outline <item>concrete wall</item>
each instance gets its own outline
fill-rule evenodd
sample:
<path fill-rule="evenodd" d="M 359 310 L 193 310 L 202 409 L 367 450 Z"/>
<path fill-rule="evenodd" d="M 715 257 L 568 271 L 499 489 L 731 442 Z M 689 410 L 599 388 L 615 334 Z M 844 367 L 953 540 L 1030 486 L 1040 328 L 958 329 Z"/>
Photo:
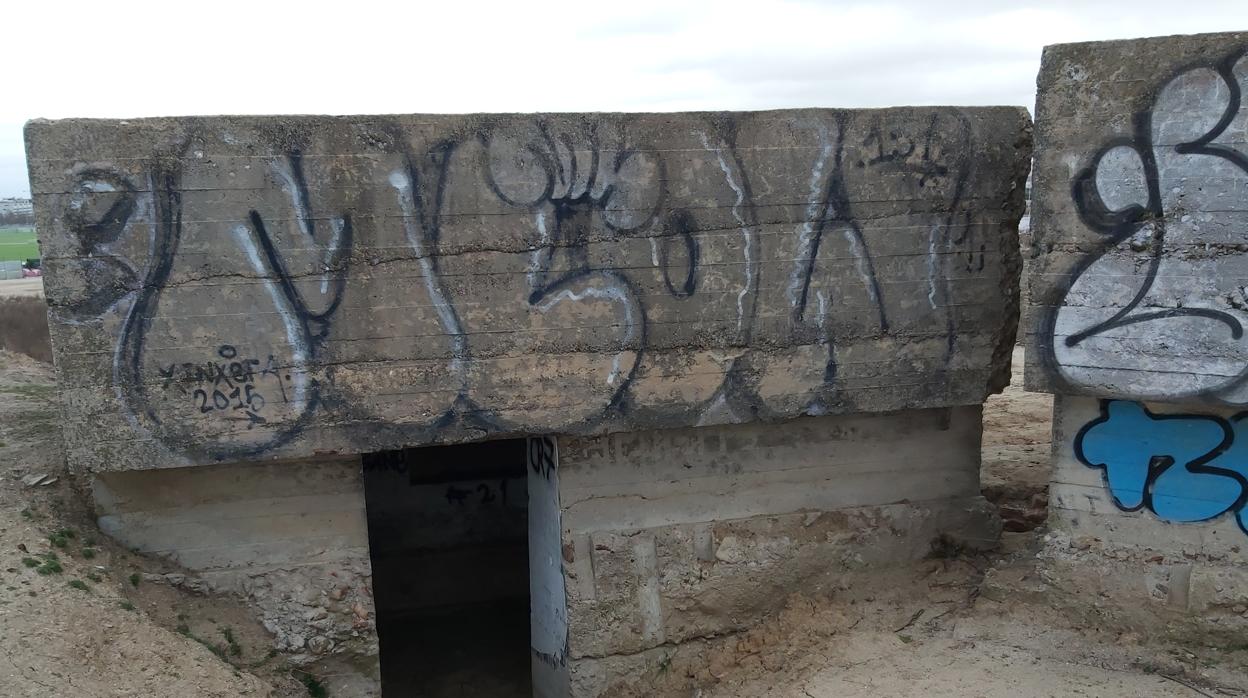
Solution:
<path fill-rule="evenodd" d="M 809 417 L 777 425 L 692 428 L 560 440 L 558 478 L 569 623 L 568 666 L 574 696 L 597 696 L 612 686 L 630 685 L 648 695 L 686 695 L 693 686 L 679 683 L 688 678 L 663 674 L 661 654 L 688 643 L 733 635 L 780 608 L 792 594 L 830 594 L 845 577 L 869 565 L 892 564 L 929 555 L 942 536 L 965 546 L 992 545 L 1000 526 L 979 493 L 980 411 L 976 406 L 871 415 Z"/>
<path fill-rule="evenodd" d="M 1248 241 L 1248 114 L 1240 100 L 1248 82 L 1248 33 L 1052 46 L 1045 51 L 1039 82 L 1032 224 L 1036 253 L 1027 300 L 1029 317 L 1028 389 L 1124 399 L 1195 402 L 1216 405 L 1248 405 L 1248 337 L 1243 336 L 1248 307 L 1243 286 L 1248 267 L 1243 248 Z"/>
<path fill-rule="evenodd" d="M 606 432 L 979 403 L 1003 384 L 1014 334 L 1018 265 L 1017 235 L 1031 130 L 1022 108 L 905 108 L 888 110 L 620 115 L 321 117 L 237 117 L 29 123 L 27 144 L 58 374 L 64 395 L 69 459 L 78 468 L 107 470 L 376 450 L 505 434 Z"/>
<path fill-rule="evenodd" d="M 1248 515 L 1243 506 L 1244 490 L 1235 474 L 1244 473 L 1248 460 L 1248 427 L 1234 409 L 1194 411 L 1180 406 L 1059 395 L 1055 403 L 1054 444 L 1054 472 L 1051 493 L 1054 524 L 1076 537 L 1086 536 L 1121 545 L 1182 551 L 1190 557 L 1246 562 Z M 1160 468 L 1156 459 L 1163 459 L 1170 467 Z"/>
<path fill-rule="evenodd" d="M 1046 49 L 1039 79 L 1033 209 L 1034 258 L 1029 265 L 1027 388 L 1055 393 L 1053 516 L 1056 526 L 1118 544 L 1143 545 L 1244 561 L 1248 483 L 1248 436 L 1240 433 L 1241 412 L 1248 403 L 1248 290 L 1248 109 L 1242 99 L 1248 84 L 1248 33 L 1053 46 Z"/>
<path fill-rule="evenodd" d="M 185 568 L 162 581 L 196 590 L 243 594 L 256 609 L 279 649 L 295 654 L 296 661 L 315 661 L 333 654 L 371 658 L 375 678 L 377 649 L 364 494 L 358 457 L 310 461 L 103 473 L 92 479 L 101 530 L 138 552 L 170 558 Z"/>

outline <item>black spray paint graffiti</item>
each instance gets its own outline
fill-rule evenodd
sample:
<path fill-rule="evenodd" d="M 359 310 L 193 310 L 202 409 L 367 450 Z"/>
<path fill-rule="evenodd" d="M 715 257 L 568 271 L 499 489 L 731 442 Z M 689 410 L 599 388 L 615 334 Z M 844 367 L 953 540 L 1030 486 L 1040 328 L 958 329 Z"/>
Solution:
<path fill-rule="evenodd" d="M 1092 250 L 1076 262 L 1065 285 L 1056 286 L 1044 301 L 1042 361 L 1060 384 L 1072 389 L 1098 387 L 1134 400 L 1198 398 L 1228 404 L 1248 404 L 1248 347 L 1243 339 L 1247 305 L 1238 286 L 1226 287 L 1242 243 L 1241 221 L 1248 208 L 1248 156 L 1240 142 L 1246 118 L 1240 109 L 1248 82 L 1248 52 L 1240 50 L 1219 59 L 1187 66 L 1161 83 L 1132 119 L 1130 134 L 1107 141 L 1072 181 L 1071 195 L 1081 221 L 1099 236 Z M 1225 359 L 1227 365 L 1210 370 L 1209 355 Z"/>
<path fill-rule="evenodd" d="M 114 386 L 135 425 L 186 452 L 217 460 L 254 456 L 284 444 L 301 432 L 321 403 L 321 384 L 306 374 L 327 337 L 332 318 L 341 301 L 347 278 L 344 263 L 352 243 L 353 230 L 349 214 L 330 220 L 330 234 L 321 234 L 307 204 L 307 188 L 298 149 L 272 167 L 291 200 L 304 239 L 296 244 L 323 248 L 324 278 L 314 307 L 293 283 L 291 274 L 261 215 L 253 209 L 231 232 L 254 272 L 264 278 L 281 319 L 286 342 L 294 350 L 282 359 L 238 356 L 233 344 L 218 346 L 218 362 L 191 361 L 147 367 L 146 337 L 161 314 L 162 299 L 183 235 L 183 198 L 181 173 L 155 165 L 148 169 L 143 188 L 122 173 L 93 166 L 76 173 L 77 192 L 68 207 L 67 225 L 81 243 L 87 277 L 92 280 L 90 296 L 69 305 L 75 321 L 85 321 L 127 301 L 113 363 Z M 182 422 L 184 412 L 169 403 L 169 392 L 189 398 L 194 412 L 243 424 L 246 432 L 264 424 L 272 427 L 242 439 L 217 433 L 197 434 Z M 146 230 L 148 246 L 134 244 L 127 255 L 110 249 L 128 228 Z M 280 403 L 285 415 L 278 421 L 266 416 Z M 262 391 L 261 381 L 272 384 Z M 160 380 L 146 379 L 154 373 Z"/>
<path fill-rule="evenodd" d="M 1116 506 L 1125 511 L 1148 510 L 1163 520 L 1175 522 L 1204 522 L 1229 514 L 1234 515 L 1241 529 L 1248 533 L 1248 514 L 1245 510 L 1248 492 L 1248 413 L 1241 413 L 1229 419 L 1205 415 L 1183 414 L 1154 414 L 1138 403 L 1118 400 L 1102 400 L 1100 416 L 1083 427 L 1074 440 L 1074 450 L 1079 460 L 1087 466 L 1103 469 L 1107 488 Z"/>
<path fill-rule="evenodd" d="M 397 430 L 393 442 L 424 442 L 452 429 L 497 434 L 529 431 L 524 422 L 499 415 L 491 388 L 480 388 L 480 344 L 490 333 L 473 331 L 473 300 L 446 270 L 447 225 L 460 219 L 448 209 L 452 192 L 468 190 L 503 211 L 510 226 L 526 235 L 525 306 L 537 318 L 588 312 L 608 317 L 593 338 L 603 369 L 592 401 L 567 409 L 557 430 L 578 431 L 636 412 L 632 388 L 650 350 L 655 306 L 695 300 L 728 311 L 721 382 L 699 408 L 707 415 L 727 413 L 730 421 L 774 415 L 758 384 L 767 369 L 784 376 L 794 360 L 773 363 L 751 347 L 760 322 L 776 322 L 759 312 L 764 292 L 784 296 L 780 341 L 824 352 L 796 408 L 821 415 L 838 400 L 838 313 L 859 337 L 883 337 L 892 330 L 885 295 L 867 233 L 851 202 L 868 200 L 873 176 L 909 183 L 909 201 L 936 202 L 926 220 L 928 304 L 944 318 L 950 360 L 956 328 L 949 264 L 967 254 L 965 274 L 984 272 L 985 249 L 972 239 L 973 223 L 962 199 L 971 170 L 969 122 L 952 113 L 931 118 L 924 131 L 902 132 L 876 121 L 863 128 L 843 113 L 812 117 L 809 198 L 799 206 L 756 192 L 752 174 L 777 167 L 772 148 L 738 148 L 740 125 L 733 120 L 709 121 L 692 136 L 702 147 L 685 156 L 704 163 L 695 183 L 700 201 L 673 196 L 674 155 L 651 146 L 623 125 L 541 118 L 483 124 L 456 136 L 414 148 L 398 126 L 371 136 L 385 184 L 331 207 L 309 182 L 329 178 L 324 161 L 305 156 L 300 137 L 282 136 L 282 155 L 261 166 L 268 189 L 280 191 L 290 213 L 268 206 L 242 207 L 217 245 L 227 243 L 252 289 L 261 288 L 265 298 L 237 305 L 242 320 L 236 335 L 213 334 L 213 357 L 148 358 L 149 338 L 158 337 L 162 348 L 195 341 L 166 317 L 195 294 L 195 255 L 203 255 L 204 238 L 183 250 L 184 217 L 222 216 L 213 183 L 197 184 L 196 146 L 183 145 L 177 158 L 157 158 L 139 173 L 94 166 L 80 170 L 64 216 L 75 238 L 89 293 L 63 303 L 77 321 L 89 321 L 111 311 L 123 317 L 112 371 L 116 389 L 135 425 L 175 451 L 200 459 L 241 459 L 275 450 L 305 432 L 319 411 L 360 426 Z M 448 349 L 444 375 L 448 396 L 421 424 L 393 425 L 353 399 L 356 394 L 335 381 L 334 342 L 355 341 L 334 331 L 343 320 L 355 257 L 360 224 L 376 239 L 400 230 L 427 306 Z M 621 266 L 611 255 L 628 245 L 651 247 L 651 268 Z M 257 349 L 252 322 L 264 322 L 279 349 Z M 659 296 L 642 294 L 641 274 L 657 274 Z M 170 283 L 175 263 L 183 264 L 176 284 Z M 398 215 L 377 215 L 388 206 Z"/>

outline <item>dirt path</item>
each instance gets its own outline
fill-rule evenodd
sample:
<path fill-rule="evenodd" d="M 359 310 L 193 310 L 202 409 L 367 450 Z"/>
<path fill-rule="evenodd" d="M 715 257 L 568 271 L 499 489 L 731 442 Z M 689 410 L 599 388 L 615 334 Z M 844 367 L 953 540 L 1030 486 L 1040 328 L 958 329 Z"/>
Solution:
<path fill-rule="evenodd" d="M 1046 518 L 1050 459 L 1052 400 L 1051 395 L 1025 392 L 1022 388 L 1024 354 L 1021 347 L 1015 349 L 1012 359 L 1012 383 L 1001 394 L 990 397 L 983 409 L 984 430 L 982 449 L 981 483 L 985 496 L 999 507 L 1006 530 L 1016 532 L 1031 530 L 1044 524 Z"/>
<path fill-rule="evenodd" d="M 43 297 L 43 283 L 41 278 L 23 278 L 25 279 L 0 280 L 0 298 L 13 297 Z"/>

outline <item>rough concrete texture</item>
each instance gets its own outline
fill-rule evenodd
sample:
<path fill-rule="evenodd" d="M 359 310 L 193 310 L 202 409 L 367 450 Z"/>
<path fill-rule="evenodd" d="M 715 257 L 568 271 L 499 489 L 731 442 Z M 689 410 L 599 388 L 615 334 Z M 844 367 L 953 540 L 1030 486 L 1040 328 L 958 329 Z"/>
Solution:
<path fill-rule="evenodd" d="M 1045 50 L 1039 82 L 1032 220 L 1033 236 L 1027 295 L 1027 388 L 1060 394 L 1055 408 L 1053 510 L 1059 526 L 1119 543 L 1149 545 L 1242 559 L 1248 526 L 1248 438 L 1236 413 L 1248 404 L 1248 290 L 1248 237 L 1248 108 L 1241 99 L 1248 84 L 1248 32 L 1055 46 Z"/>
<path fill-rule="evenodd" d="M 1234 409 L 1193 411 L 1162 403 L 1140 403 L 1058 395 L 1054 402 L 1053 469 L 1050 497 L 1050 525 L 1073 536 L 1095 538 L 1120 546 L 1145 547 L 1189 557 L 1242 564 L 1248 563 L 1248 514 L 1244 510 L 1247 436 Z"/>
<path fill-rule="evenodd" d="M 363 485 L 358 457 L 304 462 L 168 469 L 152 472 L 108 472 L 94 476 L 93 489 L 101 530 L 137 552 L 165 557 L 181 565 L 181 571 L 149 577 L 149 583 L 166 583 L 199 593 L 220 592 L 243 595 L 257 611 L 279 650 L 290 653 L 297 663 L 321 662 L 337 657 L 342 672 L 349 667 L 366 678 L 377 679 L 377 642 Z"/>
<path fill-rule="evenodd" d="M 1027 386 L 1031 390 L 1127 399 L 1243 406 L 1248 403 L 1248 296 L 1245 287 L 1248 270 L 1248 109 L 1242 102 L 1248 83 L 1248 32 L 1052 46 L 1045 50 L 1039 79 L 1032 220 L 1035 258 L 1029 264 Z"/>
<path fill-rule="evenodd" d="M 27 145 L 58 370 L 64 397 L 70 463 L 79 468 L 104 470 L 341 453 L 523 433 L 590 433 L 976 404 L 1005 383 L 1016 323 L 1017 234 L 1030 151 L 1030 124 L 1022 108 L 905 108 L 857 111 L 815 110 L 745 113 L 339 117 L 234 117 L 29 123 Z"/>
<path fill-rule="evenodd" d="M 560 440 L 558 471 L 568 609 L 568 668 L 573 696 L 595 696 L 628 685 L 690 690 L 654 676 L 655 652 L 741 632 L 780 608 L 795 590 L 814 595 L 831 592 L 839 579 L 866 566 L 896 563 L 963 546 L 992 545 L 997 539 L 1000 524 L 978 492 L 980 418 L 978 406 L 872 415 L 811 417 L 780 424 L 670 430 Z"/>

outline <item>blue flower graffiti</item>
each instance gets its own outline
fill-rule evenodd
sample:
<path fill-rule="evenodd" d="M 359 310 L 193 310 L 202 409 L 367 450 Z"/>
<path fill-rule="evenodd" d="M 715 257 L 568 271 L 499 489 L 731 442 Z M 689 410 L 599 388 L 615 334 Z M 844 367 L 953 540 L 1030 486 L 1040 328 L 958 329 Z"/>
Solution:
<path fill-rule="evenodd" d="M 1107 486 L 1116 505 L 1126 511 L 1149 510 L 1164 520 L 1178 522 L 1207 521 L 1233 511 L 1241 528 L 1248 534 L 1248 515 L 1245 511 L 1248 490 L 1248 411 L 1227 419 L 1214 416 L 1187 414 L 1153 414 L 1136 402 L 1104 399 L 1101 403 L 1101 416 L 1081 429 L 1074 442 L 1075 454 L 1086 466 L 1104 469 Z"/>

